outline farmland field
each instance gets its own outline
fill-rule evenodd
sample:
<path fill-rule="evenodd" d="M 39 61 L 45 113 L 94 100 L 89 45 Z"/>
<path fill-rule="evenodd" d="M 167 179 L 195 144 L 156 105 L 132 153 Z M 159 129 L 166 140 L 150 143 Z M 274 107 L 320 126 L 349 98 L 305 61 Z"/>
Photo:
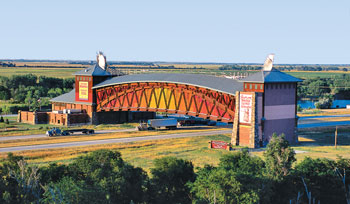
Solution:
<path fill-rule="evenodd" d="M 134 65 L 128 65 L 129 68 L 127 68 L 123 65 L 113 65 L 112 67 L 120 70 L 127 74 L 155 73 L 161 72 L 162 73 L 183 73 L 204 74 L 220 76 L 223 75 L 230 75 L 247 74 L 251 75 L 257 71 L 222 70 L 219 70 L 219 65 L 205 65 L 195 64 L 191 65 L 181 64 L 166 64 L 166 66 L 173 66 L 176 68 L 174 69 L 169 68 L 165 69 L 164 67 L 165 65 L 152 69 L 148 69 L 149 67 Z M 9 76 L 15 75 L 34 74 L 32 75 L 42 76 L 62 78 L 73 78 L 73 74 L 78 71 L 87 66 L 80 65 L 78 66 L 73 64 L 71 68 L 66 64 L 61 65 L 45 63 L 45 64 L 38 67 L 0 67 L 0 76 L 11 77 Z M 289 71 L 285 72 L 293 76 L 305 79 L 308 78 L 317 78 L 315 77 L 326 78 L 340 76 L 344 74 L 350 75 L 350 73 L 341 71 L 319 71 L 315 72 L 309 71 Z M 193 67 L 200 68 L 202 69 L 193 69 Z M 175 69 L 180 67 L 182 69 Z"/>
<path fill-rule="evenodd" d="M 45 68 L 39 67 L 41 68 L 36 67 L 24 68 L 20 67 L 12 68 L 14 67 L 6 68 L 2 67 L 1 69 L 0 67 L 0 76 L 11 77 L 9 76 L 16 75 L 20 75 L 31 74 L 39 76 L 55 77 L 60 78 L 73 78 L 72 74 L 82 69 L 80 68 Z"/>
<path fill-rule="evenodd" d="M 332 78 L 344 75 L 344 74 L 349 75 L 350 75 L 350 73 L 346 72 L 336 71 L 319 71 L 315 72 L 309 71 L 288 71 L 290 72 L 286 72 L 286 73 L 298 78 L 306 79 L 307 78 L 318 78 L 316 77 L 325 78 Z"/>

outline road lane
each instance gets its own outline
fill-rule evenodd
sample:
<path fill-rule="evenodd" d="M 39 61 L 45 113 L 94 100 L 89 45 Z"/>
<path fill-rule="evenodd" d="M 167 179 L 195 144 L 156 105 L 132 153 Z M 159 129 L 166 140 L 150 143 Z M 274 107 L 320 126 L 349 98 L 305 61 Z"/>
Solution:
<path fill-rule="evenodd" d="M 229 130 L 224 130 L 206 131 L 191 133 L 186 133 L 168 134 L 164 135 L 146 136 L 141 137 L 125 138 L 112 139 L 98 140 L 89 141 L 77 142 L 59 143 L 51 144 L 38 145 L 28 146 L 10 147 L 6 148 L 0 148 L 0 152 L 11 152 L 15 151 L 34 150 L 42 149 L 61 148 L 79 146 L 93 145 L 97 145 L 115 143 L 124 143 L 141 141 L 152 140 L 166 139 L 179 138 L 188 137 L 205 136 L 221 134 L 227 134 L 232 133 L 232 129 L 227 129 Z"/>
<path fill-rule="evenodd" d="M 300 117 L 298 120 L 298 126 L 297 126 L 299 129 L 306 128 L 325 127 L 334 126 L 346 125 L 350 125 L 350 115 L 346 114 L 347 115 L 340 115 L 320 116 L 312 116 Z M 327 121 L 327 118 L 332 118 L 332 119 L 336 118 L 340 118 L 342 119 L 337 121 L 335 120 Z M 344 120 L 344 118 L 348 118 L 348 120 Z"/>
<path fill-rule="evenodd" d="M 315 123 L 303 124 L 298 124 L 298 126 L 296 126 L 300 129 L 303 128 L 307 128 L 324 127 L 334 126 L 350 125 L 350 121 L 338 121 L 328 122 L 324 121 L 326 122 Z"/>
<path fill-rule="evenodd" d="M 12 136 L 0 137 L 0 141 L 12 140 L 23 139 L 41 138 L 49 137 L 44 134 L 38 134 L 36 135 L 28 135 L 16 136 Z M 126 129 L 110 130 L 96 130 L 94 134 L 105 134 L 109 133 L 124 132 L 129 132 L 136 131 L 136 129 L 134 128 L 130 129 Z M 79 134 L 70 134 L 73 136 L 86 135 L 81 133 Z"/>

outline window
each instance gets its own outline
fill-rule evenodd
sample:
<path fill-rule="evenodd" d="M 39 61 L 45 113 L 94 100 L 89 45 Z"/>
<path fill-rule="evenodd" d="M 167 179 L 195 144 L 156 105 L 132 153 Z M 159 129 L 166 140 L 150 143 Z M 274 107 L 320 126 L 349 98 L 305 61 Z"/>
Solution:
<path fill-rule="evenodd" d="M 247 89 L 247 84 L 245 84 L 245 89 Z"/>
<path fill-rule="evenodd" d="M 259 85 L 255 84 L 255 88 L 257 91 L 258 87 L 257 89 L 258 86 Z"/>
<path fill-rule="evenodd" d="M 262 90 L 263 89 L 263 85 L 260 85 L 260 89 Z"/>
<path fill-rule="evenodd" d="M 250 89 L 252 89 L 252 84 L 250 84 Z"/>

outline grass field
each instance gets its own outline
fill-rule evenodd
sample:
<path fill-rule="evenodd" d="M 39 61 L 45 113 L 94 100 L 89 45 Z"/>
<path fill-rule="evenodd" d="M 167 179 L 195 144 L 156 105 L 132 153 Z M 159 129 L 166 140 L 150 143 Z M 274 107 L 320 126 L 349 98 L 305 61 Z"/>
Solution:
<path fill-rule="evenodd" d="M 350 109 L 311 109 L 309 110 L 305 109 L 301 112 L 298 112 L 298 116 L 300 117 L 311 116 L 323 116 L 340 115 L 346 115 L 350 114 Z"/>
<path fill-rule="evenodd" d="M 43 76 L 61 78 L 71 78 L 75 77 L 72 74 L 82 69 L 80 68 L 37 68 L 33 67 L 29 68 L 5 68 L 1 67 L 0 70 L 0 76 L 11 77 L 9 76 L 16 75 L 20 75 L 31 74 L 39 76 Z"/>
<path fill-rule="evenodd" d="M 147 170 L 153 166 L 153 160 L 165 156 L 173 156 L 192 161 L 195 166 L 203 166 L 206 164 L 216 165 L 222 155 L 230 153 L 228 151 L 212 149 L 207 148 L 209 140 L 220 140 L 230 142 L 231 134 L 219 135 L 196 137 L 158 140 L 127 143 L 119 143 L 111 144 L 52 149 L 48 149 L 29 151 L 16 152 L 16 154 L 24 156 L 30 163 L 34 163 L 42 165 L 52 162 L 69 163 L 75 158 L 88 152 L 100 149 L 108 149 L 120 151 L 126 161 L 136 166 L 141 167 Z M 340 127 L 338 133 L 338 145 L 336 149 L 334 146 L 334 128 L 316 128 L 299 131 L 299 144 L 292 146 L 298 152 L 296 156 L 299 163 L 304 157 L 336 159 L 339 155 L 345 158 L 350 158 L 350 127 Z M 264 148 L 251 152 L 252 155 L 258 156 L 263 158 L 263 154 Z M 6 157 L 6 153 L 1 153 L 0 158 Z"/>
<path fill-rule="evenodd" d="M 212 64 L 207 64 L 203 65 L 199 64 L 161 64 L 159 69 L 147 69 L 147 66 L 129 65 L 115 65 L 111 66 L 119 69 L 128 74 L 152 73 L 156 72 L 179 73 L 188 73 L 201 74 L 218 75 L 216 76 L 225 75 L 230 75 L 237 74 L 242 72 L 245 73 L 247 72 L 251 74 L 255 73 L 257 71 L 249 71 L 227 70 L 221 70 L 217 69 L 222 65 Z M 50 66 L 48 67 L 27 67 L 29 68 L 21 67 L 10 68 L 4 67 L 0 67 L 0 76 L 4 76 L 8 77 L 14 75 L 35 74 L 33 75 L 42 76 L 64 78 L 73 78 L 72 74 L 82 69 L 83 65 L 79 64 L 55 63 L 36 63 L 32 62 L 31 66 Z M 350 73 L 339 71 L 320 71 L 316 72 L 298 71 L 285 72 L 294 76 L 305 79 L 308 78 L 317 78 L 315 77 L 325 78 L 339 76 Z M 176 68 L 183 68 L 181 69 L 162 69 L 163 66 L 173 66 Z M 133 67 L 136 69 L 127 69 L 124 67 Z M 190 69 L 194 67 L 205 69 Z M 66 68 L 71 66 L 77 68 Z M 26 63 L 23 63 L 19 65 L 22 65 Z"/>
<path fill-rule="evenodd" d="M 15 154 L 24 156 L 28 162 L 40 164 L 45 164 L 49 162 L 55 162 L 68 163 L 73 159 L 88 152 L 100 149 L 106 149 L 117 150 L 121 152 L 124 159 L 134 165 L 147 169 L 151 168 L 154 159 L 163 157 L 164 156 L 174 156 L 192 161 L 197 166 L 203 166 L 206 164 L 216 165 L 221 155 L 229 153 L 225 150 L 218 150 L 208 149 L 208 140 L 220 140 L 228 142 L 230 141 L 230 134 L 225 135 L 218 135 L 201 137 L 189 138 L 170 139 L 127 143 L 120 143 L 104 145 L 85 146 L 79 147 L 68 148 L 48 149 L 29 151 L 16 152 Z M 0 153 L 0 158 L 5 158 L 7 154 L 5 153 Z"/>

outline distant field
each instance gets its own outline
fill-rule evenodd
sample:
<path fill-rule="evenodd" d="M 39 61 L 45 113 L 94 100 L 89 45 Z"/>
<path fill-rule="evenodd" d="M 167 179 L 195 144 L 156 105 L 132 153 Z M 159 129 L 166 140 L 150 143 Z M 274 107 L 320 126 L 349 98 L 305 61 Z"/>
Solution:
<path fill-rule="evenodd" d="M 125 65 L 112 65 L 113 68 L 119 69 L 127 74 L 153 73 L 157 72 L 166 73 L 184 73 L 203 74 L 220 76 L 223 75 L 239 75 L 247 73 L 250 75 L 257 71 L 222 70 L 218 70 L 221 65 L 217 64 L 161 64 L 153 66 L 141 65 L 133 65 L 127 64 Z M 63 78 L 73 78 L 72 74 L 90 65 L 76 64 L 63 63 L 53 62 L 16 62 L 15 64 L 18 66 L 33 66 L 31 67 L 0 67 L 0 76 L 8 76 L 16 75 L 33 74 L 39 76 L 43 76 Z M 309 71 L 289 71 L 285 72 L 299 78 L 317 78 L 315 77 L 325 78 L 339 76 L 350 73 L 341 71 L 319 71 L 315 72 Z M 174 69 L 168 68 L 166 67 L 174 67 Z M 259 66 L 257 65 L 250 65 L 253 66 Z"/>
<path fill-rule="evenodd" d="M 15 67 L 5 68 L 1 67 L 0 70 L 0 76 L 4 76 L 9 77 L 13 75 L 20 75 L 31 74 L 39 76 L 55 77 L 60 78 L 73 78 L 72 74 L 82 69 L 80 68 L 41 68 L 36 67 L 26 68 L 21 68 Z"/>
<path fill-rule="evenodd" d="M 315 72 L 311 71 L 290 71 L 288 72 L 284 72 L 299 78 L 305 78 L 303 79 L 310 78 L 314 78 L 318 77 L 323 78 L 330 78 L 334 77 L 341 76 L 344 74 L 345 74 L 349 75 L 350 73 L 346 72 L 338 71 L 319 71 Z"/>

